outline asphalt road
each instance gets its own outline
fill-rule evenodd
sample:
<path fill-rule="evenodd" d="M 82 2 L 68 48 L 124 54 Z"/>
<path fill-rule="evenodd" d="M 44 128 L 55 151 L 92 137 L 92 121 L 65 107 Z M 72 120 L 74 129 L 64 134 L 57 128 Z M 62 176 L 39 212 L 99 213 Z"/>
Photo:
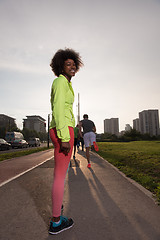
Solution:
<path fill-rule="evenodd" d="M 53 239 L 68 240 L 137 240 L 160 240 L 160 206 L 156 205 L 151 193 L 128 179 L 110 164 L 92 152 L 91 154 L 92 169 L 88 169 L 84 153 L 80 151 L 76 156 L 76 161 L 71 160 L 71 165 L 66 180 L 64 198 L 64 215 L 74 218 L 75 225 L 70 229 L 56 236 L 48 235 L 48 226 L 50 218 L 52 214 L 51 189 L 52 188 L 54 163 L 53 156 L 53 150 L 49 150 L 41 155 L 32 154 L 29 158 L 24 157 L 17 159 L 17 165 L 22 167 L 24 162 L 28 162 L 30 168 L 33 161 L 37 167 L 0 187 L 0 240 L 49 240 Z M 12 160 L 6 160 L 10 165 Z M 0 170 L 2 166 L 3 161 L 0 165 Z"/>
<path fill-rule="evenodd" d="M 54 150 L 52 149 L 48 149 L 50 150 L 42 151 L 28 155 L 21 157 L 14 158 L 2 161 L 1 163 L 0 161 L 0 186 L 16 178 L 26 172 L 30 171 L 36 167 L 40 165 L 52 157 L 53 157 Z"/>

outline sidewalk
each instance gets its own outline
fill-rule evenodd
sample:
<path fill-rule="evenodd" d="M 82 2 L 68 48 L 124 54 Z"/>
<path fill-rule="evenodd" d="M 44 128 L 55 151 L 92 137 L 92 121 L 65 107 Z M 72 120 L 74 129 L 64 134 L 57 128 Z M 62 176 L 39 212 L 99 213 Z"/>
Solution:
<path fill-rule="evenodd" d="M 87 169 L 87 163 L 83 156 L 85 155 L 81 152 L 77 155 L 77 159 L 80 160 L 80 167 L 71 168 L 68 177 L 68 181 L 69 183 L 67 192 L 65 196 L 66 203 L 70 199 L 67 215 L 74 216 L 75 226 L 72 230 L 72 239 L 90 239 L 97 240 L 95 239 L 120 240 L 160 240 L 160 207 L 155 204 L 153 200 L 142 191 L 134 185 L 118 171 L 109 163 L 101 158 L 96 154 L 92 153 L 91 158 L 92 166 L 91 170 Z M 69 231 L 67 234 L 69 240 Z"/>
<path fill-rule="evenodd" d="M 92 169 L 87 169 L 87 162 L 83 152 L 80 150 L 76 157 L 76 163 L 72 160 L 68 175 L 66 179 L 66 183 L 64 197 L 64 215 L 74 219 L 75 224 L 72 228 L 57 235 L 48 235 L 48 225 L 51 214 L 51 187 L 53 179 L 53 159 L 52 159 L 40 166 L 0 188 L 0 200 L 1 204 L 0 209 L 1 214 L 0 223 L 0 240 L 49 240 L 53 239 L 68 240 L 100 240 L 104 239 L 111 240 L 160 240 L 160 206 L 157 206 L 151 198 L 133 184 L 106 161 L 99 157 L 95 153 L 91 153 Z"/>

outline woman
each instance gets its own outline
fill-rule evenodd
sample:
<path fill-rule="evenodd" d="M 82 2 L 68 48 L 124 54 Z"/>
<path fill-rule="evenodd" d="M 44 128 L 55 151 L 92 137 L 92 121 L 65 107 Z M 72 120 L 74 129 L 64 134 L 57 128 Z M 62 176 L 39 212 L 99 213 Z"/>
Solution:
<path fill-rule="evenodd" d="M 71 83 L 71 78 L 73 77 L 83 64 L 80 57 L 78 53 L 71 49 L 67 49 L 63 50 L 61 49 L 56 52 L 53 58 L 50 65 L 54 74 L 58 77 L 53 82 L 51 92 L 52 120 L 50 126 L 50 137 L 54 145 L 54 159 L 55 163 L 54 172 L 54 179 L 52 191 L 52 205 L 53 217 L 50 223 L 49 234 L 56 234 L 68 229 L 73 226 L 73 220 L 65 217 L 61 216 L 61 208 L 63 200 L 64 186 L 64 182 L 71 156 L 74 142 L 74 133 L 75 121 L 72 108 L 74 100 L 74 94 Z"/>

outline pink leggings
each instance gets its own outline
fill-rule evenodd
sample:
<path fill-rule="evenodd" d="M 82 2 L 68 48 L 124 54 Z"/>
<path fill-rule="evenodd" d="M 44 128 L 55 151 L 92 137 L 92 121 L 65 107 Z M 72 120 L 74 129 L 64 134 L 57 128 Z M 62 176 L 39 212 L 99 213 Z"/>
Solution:
<path fill-rule="evenodd" d="M 55 164 L 54 169 L 54 178 L 52 190 L 52 209 L 53 217 L 59 217 L 61 214 L 61 208 L 63 200 L 64 188 L 64 184 L 67 171 L 72 153 L 74 141 L 74 129 L 71 127 L 69 127 L 70 136 L 70 140 L 69 142 L 71 147 L 70 152 L 66 155 L 62 152 L 60 150 L 60 145 L 61 141 L 57 136 L 56 128 L 52 129 L 50 129 L 50 137 L 54 145 L 54 160 Z"/>

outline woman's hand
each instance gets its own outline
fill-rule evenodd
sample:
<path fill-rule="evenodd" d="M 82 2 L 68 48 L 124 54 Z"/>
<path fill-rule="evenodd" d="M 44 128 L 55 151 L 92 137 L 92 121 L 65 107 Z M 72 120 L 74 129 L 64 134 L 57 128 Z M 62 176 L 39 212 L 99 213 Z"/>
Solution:
<path fill-rule="evenodd" d="M 68 142 L 61 142 L 61 151 L 67 154 L 68 154 L 71 148 L 70 143 Z"/>

